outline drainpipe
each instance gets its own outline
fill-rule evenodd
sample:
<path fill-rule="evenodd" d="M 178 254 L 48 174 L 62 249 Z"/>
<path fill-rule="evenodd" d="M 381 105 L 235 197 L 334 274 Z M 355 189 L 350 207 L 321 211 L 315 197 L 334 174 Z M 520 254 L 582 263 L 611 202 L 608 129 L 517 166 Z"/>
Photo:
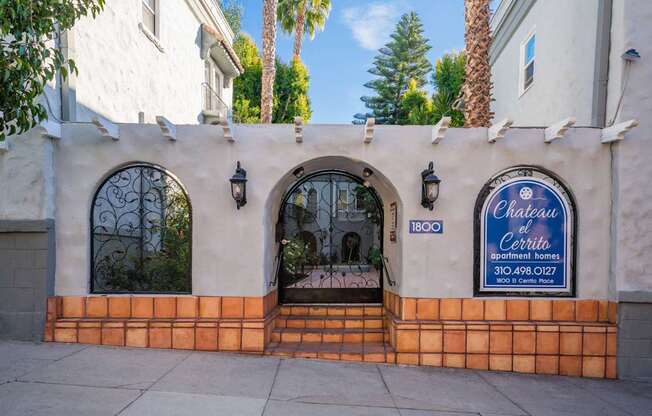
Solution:
<path fill-rule="evenodd" d="M 596 37 L 594 83 L 593 90 L 593 97 L 591 119 L 591 125 L 600 128 L 605 127 L 606 123 L 606 115 L 607 95 L 611 33 L 612 10 L 613 0 L 598 0 L 598 12 Z"/>
<path fill-rule="evenodd" d="M 66 78 L 60 77 L 61 120 L 65 121 L 76 121 L 76 101 L 75 76 L 70 70 Z M 62 31 L 58 30 L 59 43 L 59 47 L 63 55 L 65 61 L 72 58 L 74 61 L 74 35 L 71 29 Z"/>

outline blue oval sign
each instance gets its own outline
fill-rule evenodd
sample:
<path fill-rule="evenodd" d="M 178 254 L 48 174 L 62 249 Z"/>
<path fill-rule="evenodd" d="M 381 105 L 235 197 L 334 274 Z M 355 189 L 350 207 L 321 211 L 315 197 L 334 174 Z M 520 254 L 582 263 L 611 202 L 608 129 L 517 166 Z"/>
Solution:
<path fill-rule="evenodd" d="M 572 211 L 566 198 L 551 184 L 538 177 L 517 177 L 506 181 L 494 189 L 486 198 L 481 213 L 480 292 L 571 292 L 571 253 Z"/>

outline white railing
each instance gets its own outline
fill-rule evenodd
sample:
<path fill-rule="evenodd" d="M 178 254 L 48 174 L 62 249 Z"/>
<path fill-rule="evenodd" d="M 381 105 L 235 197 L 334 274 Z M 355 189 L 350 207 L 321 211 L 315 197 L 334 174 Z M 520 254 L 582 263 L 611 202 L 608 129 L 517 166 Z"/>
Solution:
<path fill-rule="evenodd" d="M 203 107 L 204 112 L 208 112 L 213 113 L 220 118 L 223 119 L 231 120 L 232 116 L 231 112 L 231 108 L 223 101 L 218 93 L 207 83 L 203 82 L 202 84 L 204 100 Z"/>

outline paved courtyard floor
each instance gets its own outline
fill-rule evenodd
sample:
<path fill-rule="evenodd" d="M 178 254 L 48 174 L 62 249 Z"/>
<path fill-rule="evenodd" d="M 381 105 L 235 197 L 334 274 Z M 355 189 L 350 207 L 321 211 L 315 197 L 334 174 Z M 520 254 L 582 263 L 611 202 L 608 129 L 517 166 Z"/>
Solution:
<path fill-rule="evenodd" d="M 136 415 L 140 416 L 193 415 L 343 416 L 390 415 L 417 416 L 516 415 L 652 415 L 652 384 L 562 377 L 536 376 L 462 370 L 303 360 L 229 354 L 101 347 L 72 344 L 38 344 L 0 341 L 0 415 Z"/>

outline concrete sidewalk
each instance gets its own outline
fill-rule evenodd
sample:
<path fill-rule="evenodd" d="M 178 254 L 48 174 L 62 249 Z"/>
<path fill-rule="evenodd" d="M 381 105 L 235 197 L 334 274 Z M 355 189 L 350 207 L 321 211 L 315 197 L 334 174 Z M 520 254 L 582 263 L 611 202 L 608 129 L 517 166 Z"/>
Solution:
<path fill-rule="evenodd" d="M 0 341 L 0 415 L 157 415 L 267 415 L 271 416 L 384 415 L 421 416 L 430 415 L 652 415 L 652 384 L 559 377 L 536 376 L 462 370 L 303 360 L 229 354 L 102 347 L 73 344 L 37 344 Z"/>

